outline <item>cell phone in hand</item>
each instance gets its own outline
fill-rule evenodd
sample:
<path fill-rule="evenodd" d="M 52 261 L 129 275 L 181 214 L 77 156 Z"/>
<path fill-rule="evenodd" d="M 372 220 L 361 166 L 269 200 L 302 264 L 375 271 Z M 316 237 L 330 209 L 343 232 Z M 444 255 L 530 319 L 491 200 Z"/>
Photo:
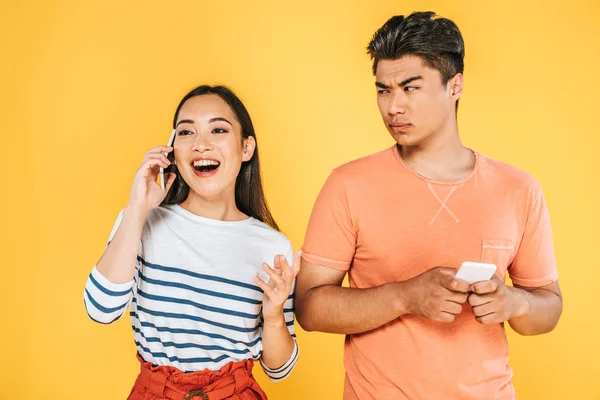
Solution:
<path fill-rule="evenodd" d="M 165 180 L 164 168 L 160 167 L 159 177 L 160 183 L 162 190 L 165 190 L 166 183 Z M 172 147 L 174 143 L 176 131 L 176 129 L 173 129 L 169 140 L 167 144 L 167 146 Z M 164 155 L 168 157 L 168 153 L 164 153 L 166 154 Z"/>
<path fill-rule="evenodd" d="M 492 278 L 497 268 L 495 264 L 482 263 L 478 262 L 463 262 L 456 274 L 456 278 L 465 281 L 470 284 L 488 280 Z"/>

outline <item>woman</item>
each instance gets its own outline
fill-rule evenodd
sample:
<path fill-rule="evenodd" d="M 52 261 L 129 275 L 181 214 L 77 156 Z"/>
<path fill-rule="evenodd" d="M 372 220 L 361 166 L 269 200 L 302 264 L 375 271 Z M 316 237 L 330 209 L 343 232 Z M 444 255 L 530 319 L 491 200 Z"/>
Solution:
<path fill-rule="evenodd" d="M 293 323 L 293 289 L 300 262 L 299 252 L 294 256 L 290 241 L 281 234 L 266 204 L 261 181 L 257 144 L 252 122 L 245 107 L 232 91 L 222 86 L 200 86 L 185 96 L 176 110 L 173 125 L 175 136 L 173 147 L 161 146 L 148 151 L 135 177 L 128 204 L 118 217 L 104 253 L 88 277 L 84 295 L 87 312 L 92 319 L 101 323 L 113 323 L 129 307 L 141 371 L 129 396 L 131 400 L 178 399 L 267 399 L 252 375 L 253 361 L 258 359 L 271 380 L 284 379 L 297 363 L 298 352 Z M 164 190 L 156 183 L 160 168 L 171 169 Z M 273 260 L 274 268 L 266 264 L 266 260 Z M 293 268 L 286 262 L 293 259 Z"/>

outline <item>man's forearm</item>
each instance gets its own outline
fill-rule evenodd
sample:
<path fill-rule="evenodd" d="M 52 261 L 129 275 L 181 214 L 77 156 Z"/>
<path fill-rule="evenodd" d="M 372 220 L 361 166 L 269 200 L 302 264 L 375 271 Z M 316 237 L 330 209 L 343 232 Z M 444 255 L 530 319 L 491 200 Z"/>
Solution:
<path fill-rule="evenodd" d="M 308 331 L 318 331 L 331 333 L 354 334 L 365 332 L 379 327 L 393 320 L 406 313 L 404 301 L 402 297 L 402 282 L 397 282 L 366 289 L 349 288 L 332 285 L 322 286 L 310 289 L 300 298 L 296 297 L 296 317 L 301 326 Z"/>
<path fill-rule="evenodd" d="M 518 299 L 518 309 L 517 316 L 513 317 L 508 321 L 513 330 L 522 335 L 534 335 L 546 333 L 552 331 L 557 324 L 562 312 L 562 299 L 560 295 L 550 290 L 542 288 L 523 289 L 519 287 L 512 288 Z"/>

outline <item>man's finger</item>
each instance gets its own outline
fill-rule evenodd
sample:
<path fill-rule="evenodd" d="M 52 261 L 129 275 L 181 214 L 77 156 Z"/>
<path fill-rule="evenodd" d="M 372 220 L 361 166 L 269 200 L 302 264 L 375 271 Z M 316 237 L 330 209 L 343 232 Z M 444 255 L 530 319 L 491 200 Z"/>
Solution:
<path fill-rule="evenodd" d="M 449 290 L 455 292 L 466 293 L 470 290 L 470 285 L 466 282 L 456 278 L 454 275 L 447 275 L 442 278 L 442 286 Z"/>
<path fill-rule="evenodd" d="M 488 296 L 475 294 L 471 294 L 468 298 L 468 301 L 471 306 L 472 307 L 476 307 L 485 304 L 489 303 L 492 299 Z"/>
<path fill-rule="evenodd" d="M 491 314 L 495 312 L 493 303 L 486 303 L 481 305 L 472 308 L 473 314 L 477 317 L 482 317 L 486 315 Z"/>
<path fill-rule="evenodd" d="M 479 294 L 493 293 L 494 292 L 498 289 L 499 285 L 499 280 L 494 279 L 490 279 L 490 280 L 476 283 L 471 286 L 471 289 L 474 293 Z"/>

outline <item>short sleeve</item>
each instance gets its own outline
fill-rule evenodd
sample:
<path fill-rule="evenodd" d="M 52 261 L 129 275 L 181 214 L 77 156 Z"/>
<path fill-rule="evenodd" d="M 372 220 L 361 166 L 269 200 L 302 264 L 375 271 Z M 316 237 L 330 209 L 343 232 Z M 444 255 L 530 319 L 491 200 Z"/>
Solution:
<path fill-rule="evenodd" d="M 357 236 L 350 209 L 346 190 L 339 171 L 334 170 L 330 175 L 321 190 L 314 205 L 309 222 L 302 251 L 304 259 L 311 263 L 345 271 L 349 269 L 356 250 L 356 240 Z"/>
<path fill-rule="evenodd" d="M 529 207 L 523 236 L 512 264 L 508 269 L 509 274 L 514 284 L 527 287 L 537 287 L 547 285 L 557 280 L 558 276 L 553 243 L 552 232 L 549 214 L 540 185 L 536 182 L 530 196 Z"/>

